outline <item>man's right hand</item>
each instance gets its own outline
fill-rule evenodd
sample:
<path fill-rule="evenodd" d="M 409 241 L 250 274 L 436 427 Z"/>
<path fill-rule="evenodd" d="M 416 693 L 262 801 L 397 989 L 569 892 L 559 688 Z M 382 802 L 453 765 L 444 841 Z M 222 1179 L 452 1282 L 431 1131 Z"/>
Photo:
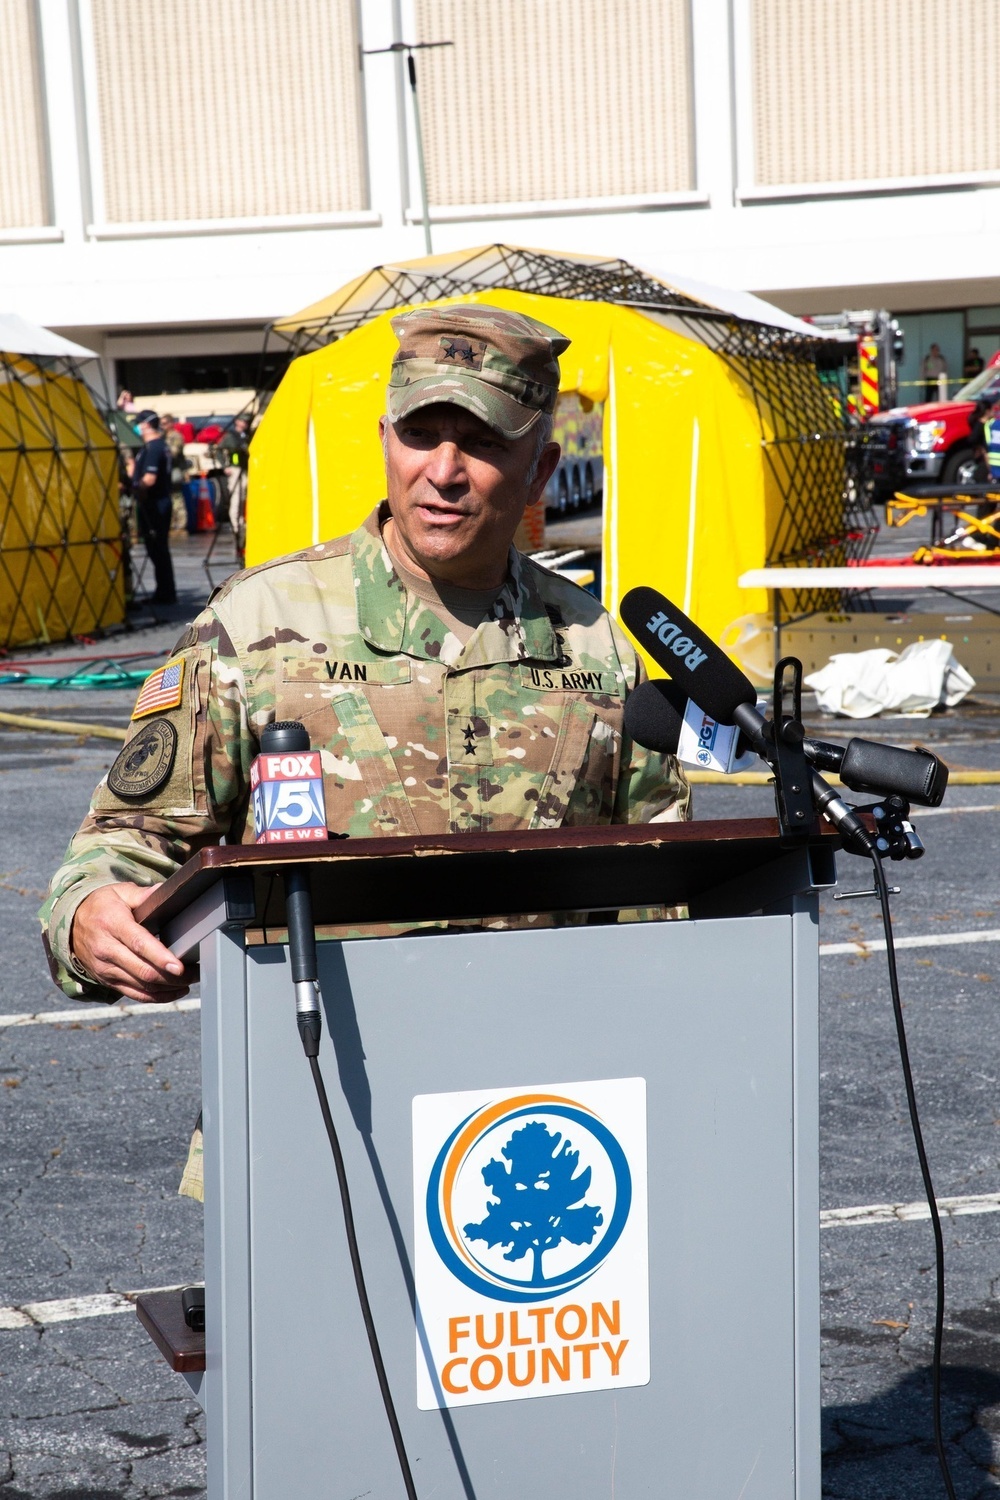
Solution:
<path fill-rule="evenodd" d="M 183 964 L 152 934 L 136 922 L 132 912 L 149 896 L 149 888 L 131 883 L 119 883 L 102 887 L 86 897 L 76 910 L 71 932 L 71 947 L 75 957 L 91 976 L 105 986 L 132 1000 L 151 1003 L 175 1000 L 187 993 L 188 985 Z"/>

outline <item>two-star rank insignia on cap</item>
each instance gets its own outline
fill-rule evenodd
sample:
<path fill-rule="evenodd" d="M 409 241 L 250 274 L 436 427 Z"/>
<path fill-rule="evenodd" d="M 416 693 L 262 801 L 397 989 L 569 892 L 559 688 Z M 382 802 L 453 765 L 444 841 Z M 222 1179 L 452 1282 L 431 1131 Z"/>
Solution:
<path fill-rule="evenodd" d="M 442 337 L 439 341 L 440 352 L 439 363 L 451 363 L 468 368 L 478 370 L 482 368 L 483 360 L 487 347 L 485 341 L 465 339 L 457 337 Z"/>
<path fill-rule="evenodd" d="M 182 699 L 185 663 L 183 658 L 175 658 L 149 676 L 141 688 L 131 716 L 133 721 L 177 707 Z"/>

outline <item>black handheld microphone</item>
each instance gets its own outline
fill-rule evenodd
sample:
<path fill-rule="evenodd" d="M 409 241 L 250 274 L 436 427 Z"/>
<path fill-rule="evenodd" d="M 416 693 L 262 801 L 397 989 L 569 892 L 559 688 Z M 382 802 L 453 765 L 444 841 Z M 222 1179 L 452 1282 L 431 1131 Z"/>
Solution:
<path fill-rule="evenodd" d="M 630 590 L 620 603 L 620 617 L 633 636 L 659 665 L 687 688 L 690 696 L 717 722 L 738 726 L 760 757 L 770 764 L 776 755 L 770 736 L 774 729 L 757 710 L 754 685 L 713 641 L 657 590 L 644 586 Z M 814 768 L 809 774 L 815 808 L 833 822 L 849 847 L 869 853 L 874 843 L 863 823 Z"/>
<path fill-rule="evenodd" d="M 669 684 L 660 678 L 642 682 L 627 698 L 624 713 L 625 730 L 635 742 L 646 749 L 659 753 L 676 754 L 683 722 L 683 708 L 678 708 L 675 693 L 668 691 Z"/>
<path fill-rule="evenodd" d="M 289 944 L 289 957 L 296 1002 L 297 1022 L 306 1056 L 318 1056 L 321 1029 L 321 1018 L 315 930 L 312 914 L 311 893 L 308 870 L 290 864 L 283 874 Z M 298 721 L 279 721 L 266 726 L 260 736 L 261 753 L 258 758 L 283 756 L 301 760 L 303 752 L 310 752 L 309 734 Z M 310 787 L 308 779 L 289 784 L 299 787 Z M 326 836 L 325 815 L 322 820 L 321 838 Z M 265 828 L 269 820 L 262 815 L 262 822 Z"/>
<path fill-rule="evenodd" d="M 807 757 L 817 767 L 835 772 L 846 786 L 856 792 L 879 796 L 898 795 L 917 805 L 936 807 L 942 803 L 948 783 L 949 769 L 945 763 L 926 749 L 910 750 L 854 737 L 844 745 L 806 739 L 803 746 Z"/>
<path fill-rule="evenodd" d="M 624 716 L 625 728 L 630 737 L 645 748 L 677 756 L 685 765 L 730 774 L 740 768 L 750 750 L 742 733 L 717 722 L 689 697 L 682 683 L 669 679 L 657 678 L 643 683 L 627 698 Z"/>

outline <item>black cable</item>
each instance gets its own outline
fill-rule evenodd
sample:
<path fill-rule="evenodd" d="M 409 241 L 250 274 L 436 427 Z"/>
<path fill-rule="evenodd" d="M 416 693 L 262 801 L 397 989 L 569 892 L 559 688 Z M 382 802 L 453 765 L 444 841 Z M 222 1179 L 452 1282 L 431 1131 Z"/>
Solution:
<path fill-rule="evenodd" d="M 383 1361 L 365 1283 L 344 1160 L 317 1057 L 309 1056 L 309 1062 L 334 1160 L 340 1191 L 348 1245 L 358 1298 L 381 1394 L 408 1500 L 417 1500 L 417 1493 L 410 1468 Z"/>
<path fill-rule="evenodd" d="M 935 1448 L 944 1486 L 950 1500 L 957 1500 L 943 1440 L 941 1409 L 941 1374 L 945 1297 L 944 1251 L 941 1223 L 920 1123 L 900 997 L 886 879 L 878 853 L 873 846 L 871 854 L 885 934 L 893 1010 L 911 1128 L 918 1156 L 922 1179 L 933 1228 L 935 1251 L 936 1297 L 932 1364 L 932 1410 Z"/>

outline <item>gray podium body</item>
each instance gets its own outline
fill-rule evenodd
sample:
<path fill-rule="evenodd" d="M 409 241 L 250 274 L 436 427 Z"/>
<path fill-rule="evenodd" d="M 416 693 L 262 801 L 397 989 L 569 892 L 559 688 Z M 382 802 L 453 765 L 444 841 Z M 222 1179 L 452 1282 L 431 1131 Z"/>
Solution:
<path fill-rule="evenodd" d="M 319 944 L 324 1030 L 320 1060 L 345 1155 L 369 1296 L 419 1496 L 447 1500 L 655 1496 L 671 1500 L 817 1500 L 820 1494 L 818 1229 L 817 886 L 833 882 L 832 840 L 785 852 L 769 822 L 540 834 L 541 847 L 511 839 L 447 840 L 352 841 L 311 860 L 317 921 L 348 908 L 416 921 L 438 897 L 457 916 L 539 894 L 565 871 L 581 907 L 677 900 L 686 888 L 692 920 L 505 931 L 447 932 Z M 286 947 L 258 940 L 281 921 L 281 860 L 310 856 L 297 850 L 212 850 L 230 862 L 183 872 L 160 891 L 147 917 L 178 953 L 201 951 L 205 1155 L 206 1375 L 190 1379 L 208 1413 L 209 1500 L 396 1500 L 403 1491 L 352 1281 L 334 1165 L 296 1027 Z M 414 1158 L 414 1100 L 545 1091 L 588 1081 L 645 1081 L 648 1239 L 648 1382 L 565 1390 L 558 1369 L 523 1391 L 430 1409 L 418 1393 L 418 1327 L 429 1320 L 415 1240 L 424 1184 Z M 478 1356 L 472 1318 L 453 1328 L 452 1350 Z M 502 1311 L 513 1344 L 528 1346 L 529 1313 L 516 1322 Z M 488 1386 L 506 1355 L 479 1363 L 479 1386 Z M 471 1360 L 444 1378 L 468 1393 Z M 568 1297 L 590 1316 L 589 1290 L 583 1285 Z M 534 1357 L 518 1347 L 513 1370 L 535 1369 Z"/>

